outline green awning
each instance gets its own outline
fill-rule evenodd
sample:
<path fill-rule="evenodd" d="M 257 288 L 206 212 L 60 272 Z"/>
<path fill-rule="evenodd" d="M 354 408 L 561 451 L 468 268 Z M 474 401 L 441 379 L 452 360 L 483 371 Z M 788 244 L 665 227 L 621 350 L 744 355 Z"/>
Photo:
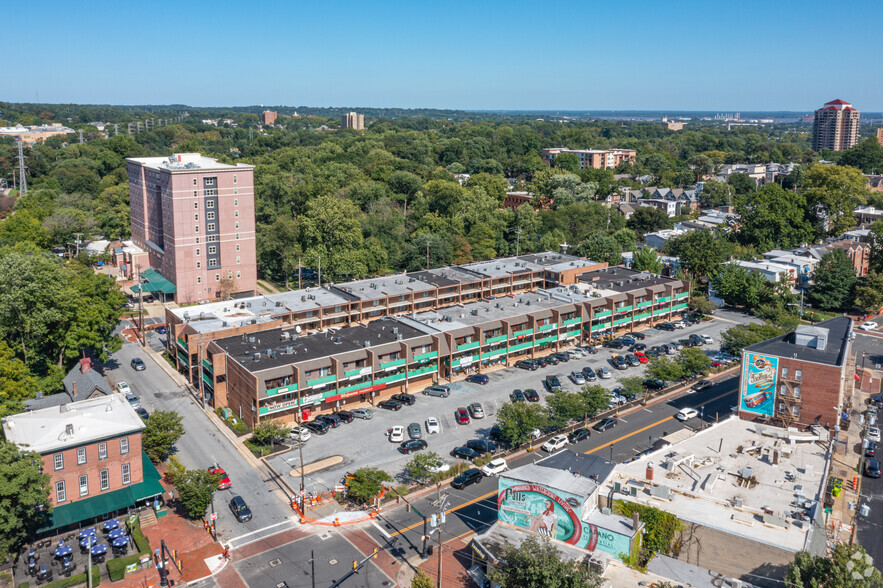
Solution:
<path fill-rule="evenodd" d="M 49 519 L 39 532 L 46 532 L 102 516 L 114 511 L 123 510 L 133 506 L 137 501 L 154 497 L 165 492 L 160 483 L 160 475 L 146 454 L 142 451 L 143 482 L 75 502 L 54 507 Z"/>
<path fill-rule="evenodd" d="M 154 269 L 147 269 L 140 274 L 144 283 L 134 285 L 130 288 L 133 293 L 138 294 L 142 286 L 145 292 L 155 293 L 159 292 L 165 294 L 172 294 L 176 293 L 176 286 Z"/>

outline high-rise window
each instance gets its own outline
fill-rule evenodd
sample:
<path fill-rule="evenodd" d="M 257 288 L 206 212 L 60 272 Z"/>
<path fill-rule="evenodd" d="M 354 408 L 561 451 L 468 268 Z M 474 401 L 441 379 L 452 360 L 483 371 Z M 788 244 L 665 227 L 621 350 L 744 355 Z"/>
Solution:
<path fill-rule="evenodd" d="M 100 486 L 101 491 L 108 490 L 110 486 L 109 481 L 109 471 L 106 469 L 100 471 L 99 476 Z"/>
<path fill-rule="evenodd" d="M 61 503 L 66 501 L 65 481 L 56 481 L 56 503 Z"/>
<path fill-rule="evenodd" d="M 129 464 L 123 464 L 121 470 L 122 468 L 122 484 L 126 485 L 130 483 L 131 479 L 130 466 Z"/>
<path fill-rule="evenodd" d="M 87 459 L 86 458 L 86 449 L 82 447 L 77 449 L 77 464 L 80 465 L 85 464 Z"/>
<path fill-rule="evenodd" d="M 80 496 L 88 496 L 88 478 L 85 474 L 78 477 L 79 486 L 79 490 Z"/>
<path fill-rule="evenodd" d="M 120 439 L 120 453 L 123 454 L 127 454 L 129 451 L 129 444 L 128 439 L 129 438 L 125 437 Z"/>
<path fill-rule="evenodd" d="M 63 458 L 63 454 L 54 454 L 54 468 L 56 471 L 61 470 L 64 468 Z"/>
<path fill-rule="evenodd" d="M 99 460 L 102 460 L 107 458 L 107 443 L 100 443 L 98 446 L 98 452 Z"/>
<path fill-rule="evenodd" d="M 209 223 L 207 227 L 207 230 L 211 232 L 216 230 L 216 224 L 214 223 Z"/>

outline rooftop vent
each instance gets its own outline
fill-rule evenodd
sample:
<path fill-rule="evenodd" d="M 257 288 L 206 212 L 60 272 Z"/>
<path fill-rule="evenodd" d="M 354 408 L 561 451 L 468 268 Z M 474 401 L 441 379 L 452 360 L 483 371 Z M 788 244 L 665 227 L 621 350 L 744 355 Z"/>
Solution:
<path fill-rule="evenodd" d="M 364 349 L 365 348 L 369 348 L 371 345 L 370 340 L 365 340 L 363 344 Z"/>

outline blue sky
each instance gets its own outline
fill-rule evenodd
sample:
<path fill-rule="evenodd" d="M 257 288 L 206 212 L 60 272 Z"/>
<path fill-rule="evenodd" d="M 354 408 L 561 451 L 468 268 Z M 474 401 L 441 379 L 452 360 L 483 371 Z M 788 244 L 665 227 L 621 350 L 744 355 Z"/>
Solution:
<path fill-rule="evenodd" d="M 0 100 L 128 104 L 372 106 L 483 109 L 811 110 L 836 97 L 848 100 L 862 111 L 883 111 L 878 5 L 862 0 L 846 4 L 815 1 L 592 1 L 542 2 L 481 0 L 444 2 L 268 1 L 155 1 L 136 11 L 134 2 L 78 1 L 7 2 L 2 11 Z"/>

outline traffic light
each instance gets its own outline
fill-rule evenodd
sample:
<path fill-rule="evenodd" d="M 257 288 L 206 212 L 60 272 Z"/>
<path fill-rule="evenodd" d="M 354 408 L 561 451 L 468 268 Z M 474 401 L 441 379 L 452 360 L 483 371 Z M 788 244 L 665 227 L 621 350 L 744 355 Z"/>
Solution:
<path fill-rule="evenodd" d="M 438 518 L 437 516 L 434 512 L 431 516 L 430 520 L 430 524 L 432 528 L 434 528 L 438 526 Z"/>
<path fill-rule="evenodd" d="M 373 551 L 373 558 L 376 559 L 379 551 L 379 549 L 375 547 Z"/>
<path fill-rule="evenodd" d="M 356 572 L 358 571 L 358 563 L 357 561 L 353 561 L 353 571 Z"/>
<path fill-rule="evenodd" d="M 410 513 L 412 508 L 410 503 L 409 502 L 406 506 L 406 512 Z"/>

